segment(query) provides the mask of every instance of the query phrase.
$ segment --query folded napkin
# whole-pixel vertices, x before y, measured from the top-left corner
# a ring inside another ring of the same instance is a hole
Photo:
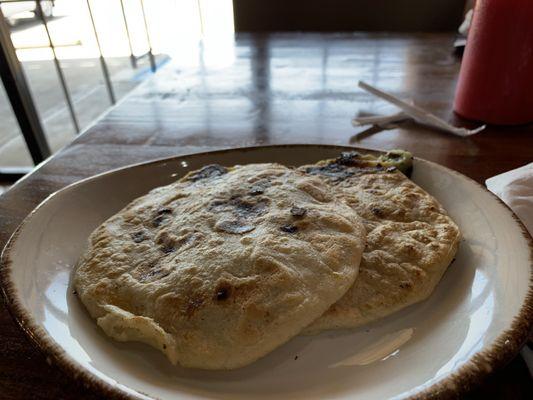
[[[522,221],[531,234],[533,235],[533,163],[524,166],[493,177],[486,180],[486,185],[488,189],[496,195],[511,208],[514,212]]]

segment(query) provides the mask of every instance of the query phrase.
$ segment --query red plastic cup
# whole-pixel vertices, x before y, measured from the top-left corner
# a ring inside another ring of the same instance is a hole
[[[454,111],[464,118],[500,125],[512,125],[533,122],[533,0],[477,0],[461,67],[454,103]]]

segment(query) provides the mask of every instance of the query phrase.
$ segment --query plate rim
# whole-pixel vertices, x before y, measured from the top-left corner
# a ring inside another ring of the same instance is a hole
[[[86,387],[108,397],[123,399],[153,399],[150,395],[118,383],[113,385],[83,367],[58,345],[56,341],[34,320],[30,312],[20,303],[11,277],[12,269],[11,251],[21,231],[33,216],[46,203],[59,194],[90,181],[128,169],[140,168],[167,162],[174,162],[187,158],[221,154],[237,151],[256,151],[267,148],[306,147],[336,149],[340,152],[353,150],[380,153],[385,151],[360,147],[322,144],[296,144],[286,144],[237,147],[168,157],[132,164],[100,173],[72,183],[50,194],[37,205],[22,221],[9,238],[0,256],[0,285],[7,309],[16,324],[46,358],[48,365],[56,364],[67,376],[75,381],[80,381]],[[467,360],[465,364],[445,377],[406,398],[411,400],[418,399],[446,398],[459,396],[482,382],[487,376],[505,365],[515,356],[526,341],[533,327],[533,239],[521,221],[505,203],[480,183],[457,171],[425,159],[414,157],[417,161],[425,163],[470,182],[487,193],[508,211],[520,230],[529,248],[530,273],[528,290],[518,313],[514,317],[508,329],[500,333],[494,341],[484,350],[476,353]]]

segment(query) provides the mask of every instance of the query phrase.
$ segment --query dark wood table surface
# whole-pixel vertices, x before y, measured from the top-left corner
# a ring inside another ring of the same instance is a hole
[[[419,105],[459,125],[474,126],[453,116],[451,108],[460,62],[452,53],[453,34],[356,34],[304,34],[240,35],[234,43],[204,43],[194,59],[179,56],[115,107],[88,130],[0,197],[0,246],[4,246],[10,235],[27,214],[49,194],[79,179],[126,165],[160,158],[215,149],[278,143],[321,143],[351,145],[379,149],[405,148],[416,155],[452,168],[482,183],[486,178],[533,161],[533,126],[509,127],[491,127],[476,136],[466,139],[405,123],[394,129],[384,130],[351,127],[350,121],[356,112],[390,113],[394,108],[358,89],[357,81],[362,80],[404,98],[411,98]],[[90,399],[99,397],[46,363],[46,357],[34,348],[12,320],[2,299],[0,310],[0,399],[47,398]],[[482,386],[473,390],[467,398],[533,398],[531,379],[523,359],[519,356],[507,366],[493,375]]]

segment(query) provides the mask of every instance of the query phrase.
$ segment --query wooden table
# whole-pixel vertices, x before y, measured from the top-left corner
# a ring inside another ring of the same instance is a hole
[[[533,126],[491,128],[469,139],[465,139],[407,124],[391,130],[370,130],[352,127],[350,121],[357,111],[386,113],[395,109],[356,88],[356,82],[360,79],[405,98],[412,98],[421,106],[457,123],[472,127],[452,116],[451,105],[460,62],[452,55],[452,34],[389,35],[385,34],[281,34],[241,36],[233,43],[206,43],[193,59],[179,56],[120,103],[83,134],[0,197],[0,243],[2,247],[22,219],[49,194],[77,180],[118,167],[164,157],[222,148],[280,143],[320,143],[352,145],[380,149],[404,148],[419,156],[457,170],[480,182],[491,176],[533,161]],[[98,397],[46,363],[46,358],[35,349],[13,322],[2,301],[0,312],[0,397],[10,399],[40,398],[89,399]],[[482,387],[470,394],[469,398],[481,398],[491,395],[501,398],[533,398],[528,374],[523,360],[518,356],[508,367],[497,373]]]

